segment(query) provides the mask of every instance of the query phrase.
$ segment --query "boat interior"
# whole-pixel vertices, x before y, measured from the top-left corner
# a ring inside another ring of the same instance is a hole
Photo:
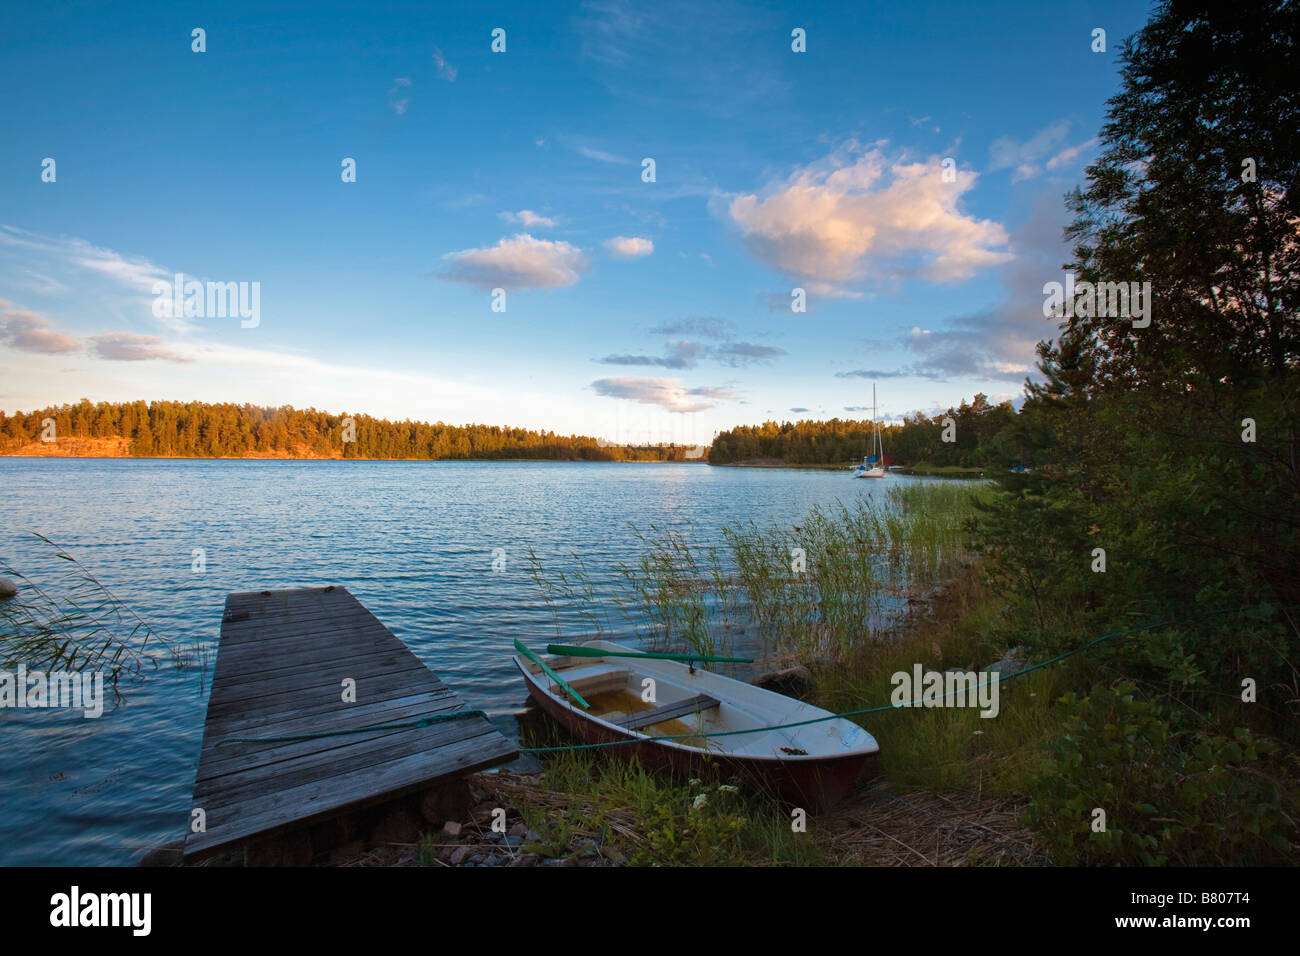
[[[774,755],[793,743],[786,731],[762,732],[718,739],[692,736],[768,726],[775,722],[770,714],[765,716],[728,701],[721,701],[700,690],[705,688],[683,686],[664,674],[644,672],[650,668],[633,668],[623,659],[584,659],[549,658],[545,661],[592,706],[583,712],[632,731],[652,736],[687,737],[674,742],[687,746],[740,755]],[[572,702],[566,692],[530,663],[529,671],[536,675],[551,695]],[[643,701],[643,679],[651,676],[655,682],[655,701]],[[658,720],[646,719],[658,715]]]

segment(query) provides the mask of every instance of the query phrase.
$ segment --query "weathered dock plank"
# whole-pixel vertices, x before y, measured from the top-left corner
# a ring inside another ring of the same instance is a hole
[[[339,733],[373,725],[404,724],[464,709],[460,699],[344,587],[234,593],[228,595],[192,802],[205,816],[205,829],[187,834],[184,854],[189,857],[403,795],[437,783],[440,778],[500,764],[514,757],[518,750],[481,715],[436,722],[426,726]],[[356,702],[344,702],[343,680],[355,680]],[[258,738],[236,743],[229,738]]]

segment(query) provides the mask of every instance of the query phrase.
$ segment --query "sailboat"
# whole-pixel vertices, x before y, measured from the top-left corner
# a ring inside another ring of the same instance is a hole
[[[887,477],[887,472],[883,466],[884,462],[883,443],[881,438],[879,422],[877,416],[876,387],[873,382],[873,441],[872,456],[863,458],[862,464],[853,469],[853,478],[883,478]]]

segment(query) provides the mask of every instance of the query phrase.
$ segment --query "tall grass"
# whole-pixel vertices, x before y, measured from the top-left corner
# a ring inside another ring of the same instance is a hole
[[[615,566],[613,592],[606,595],[602,615],[600,590],[576,554],[567,568],[549,569],[530,551],[531,572],[556,617],[558,629],[563,614],[589,622],[598,634],[615,629],[607,610],[616,607],[627,629],[651,646],[712,654],[728,654],[733,634],[753,626],[766,650],[778,656],[821,661],[841,659],[861,643],[882,640],[911,601],[951,576],[970,556],[965,547],[966,527],[985,488],[971,483],[891,484],[882,499],[862,498],[851,505],[815,506],[796,525],[758,525],[755,521],[725,527],[718,542],[695,542],[678,530],[632,530],[641,547],[636,560]]]
[[[121,677],[137,675],[158,665],[160,659],[169,659],[180,667],[186,660],[178,648],[157,634],[86,567],[62,547],[40,533],[31,533],[52,550],[54,557],[66,563],[66,573],[44,588],[26,574],[6,565],[2,573],[17,580],[20,592],[11,599],[0,601],[0,661],[7,670],[21,663],[33,670],[52,671],[101,670],[116,694]]]

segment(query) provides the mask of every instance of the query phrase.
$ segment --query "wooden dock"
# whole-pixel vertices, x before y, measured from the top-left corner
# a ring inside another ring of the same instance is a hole
[[[516,756],[518,749],[481,716],[438,721],[425,726],[325,735],[373,725],[407,724],[462,709],[461,700],[344,587],[232,593],[227,599],[192,804],[204,812],[206,830],[187,834],[184,852],[189,857],[297,825],[319,821],[351,809],[392,799],[436,784],[439,778],[501,764]],[[346,679],[355,680],[355,702],[344,702]],[[230,742],[230,738],[298,738],[263,742]]]

